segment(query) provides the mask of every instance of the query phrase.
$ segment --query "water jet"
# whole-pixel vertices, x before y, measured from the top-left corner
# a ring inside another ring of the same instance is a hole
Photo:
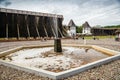
[[[62,39],[58,38],[58,23],[57,16],[56,14],[54,20],[53,18],[54,22],[54,26],[56,35],[54,41],[54,51],[57,52],[62,52],[62,49],[61,40]]]

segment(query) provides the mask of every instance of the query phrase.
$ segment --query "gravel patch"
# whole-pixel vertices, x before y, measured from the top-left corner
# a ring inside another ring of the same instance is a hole
[[[120,60],[115,60],[117,61],[113,61],[107,64],[96,67],[93,68],[88,70],[67,78],[61,80],[120,80]],[[34,74],[29,73],[15,69],[2,65],[0,65],[0,80],[53,80],[51,79],[40,76],[38,76]],[[3,51],[10,49],[14,47],[16,47],[24,45],[37,45],[41,44],[39,45],[46,44],[53,44],[53,40],[49,40],[44,42],[38,41],[26,41],[10,42],[0,42],[0,52]],[[114,50],[119,51],[120,51],[120,42],[115,42],[114,39],[101,39],[99,40],[87,40],[86,44],[91,44],[100,46]],[[69,44],[71,43],[76,44],[84,44],[84,41],[81,39],[77,40],[73,40],[69,39],[71,40],[62,40],[62,43]]]

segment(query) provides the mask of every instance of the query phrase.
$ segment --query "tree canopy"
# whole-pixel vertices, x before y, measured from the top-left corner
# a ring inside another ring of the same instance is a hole
[[[104,26],[104,28],[120,28],[120,25],[114,25],[112,26]]]
[[[82,26],[77,26],[76,29],[77,34],[78,33],[82,33]]]

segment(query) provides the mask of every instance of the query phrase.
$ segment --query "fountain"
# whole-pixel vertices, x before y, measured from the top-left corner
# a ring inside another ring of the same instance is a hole
[[[61,40],[58,36],[58,24],[57,15],[55,15],[54,19],[53,19],[55,31],[56,35],[55,34],[54,45],[54,51],[57,52],[62,52]]]
[[[61,40],[58,35],[58,23],[57,16],[56,14],[53,20],[54,24],[54,30],[55,34],[54,45],[47,45],[29,46],[25,46],[19,47],[6,51],[0,53],[0,64],[1,64],[12,67],[17,69],[22,70],[42,76],[47,77],[58,80],[59,79],[63,78],[79,73],[85,70],[87,70],[96,66],[98,66],[109,62],[120,58],[120,52],[115,51],[104,48],[98,46],[92,45],[88,45],[86,44],[86,40],[84,40],[84,45],[70,44],[62,44],[61,46]],[[62,54],[59,54],[60,53]]]

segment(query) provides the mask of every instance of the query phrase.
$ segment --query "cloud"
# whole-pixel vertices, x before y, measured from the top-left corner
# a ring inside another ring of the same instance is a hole
[[[7,7],[8,6],[12,4],[10,1],[6,0],[0,0],[0,5]]]
[[[34,11],[39,12],[52,13],[57,14],[61,14],[65,17],[64,18],[63,24],[69,24],[67,23],[71,20],[69,19],[73,19],[76,24],[77,25],[81,25],[86,21],[88,21],[92,26],[97,25],[105,25],[120,24],[119,21],[120,23],[120,0],[11,0],[11,2],[13,4],[8,4],[7,7],[8,8],[24,10]],[[0,6],[4,4],[3,8],[5,6],[5,2],[10,2],[9,0],[0,0],[3,2],[0,2]]]

